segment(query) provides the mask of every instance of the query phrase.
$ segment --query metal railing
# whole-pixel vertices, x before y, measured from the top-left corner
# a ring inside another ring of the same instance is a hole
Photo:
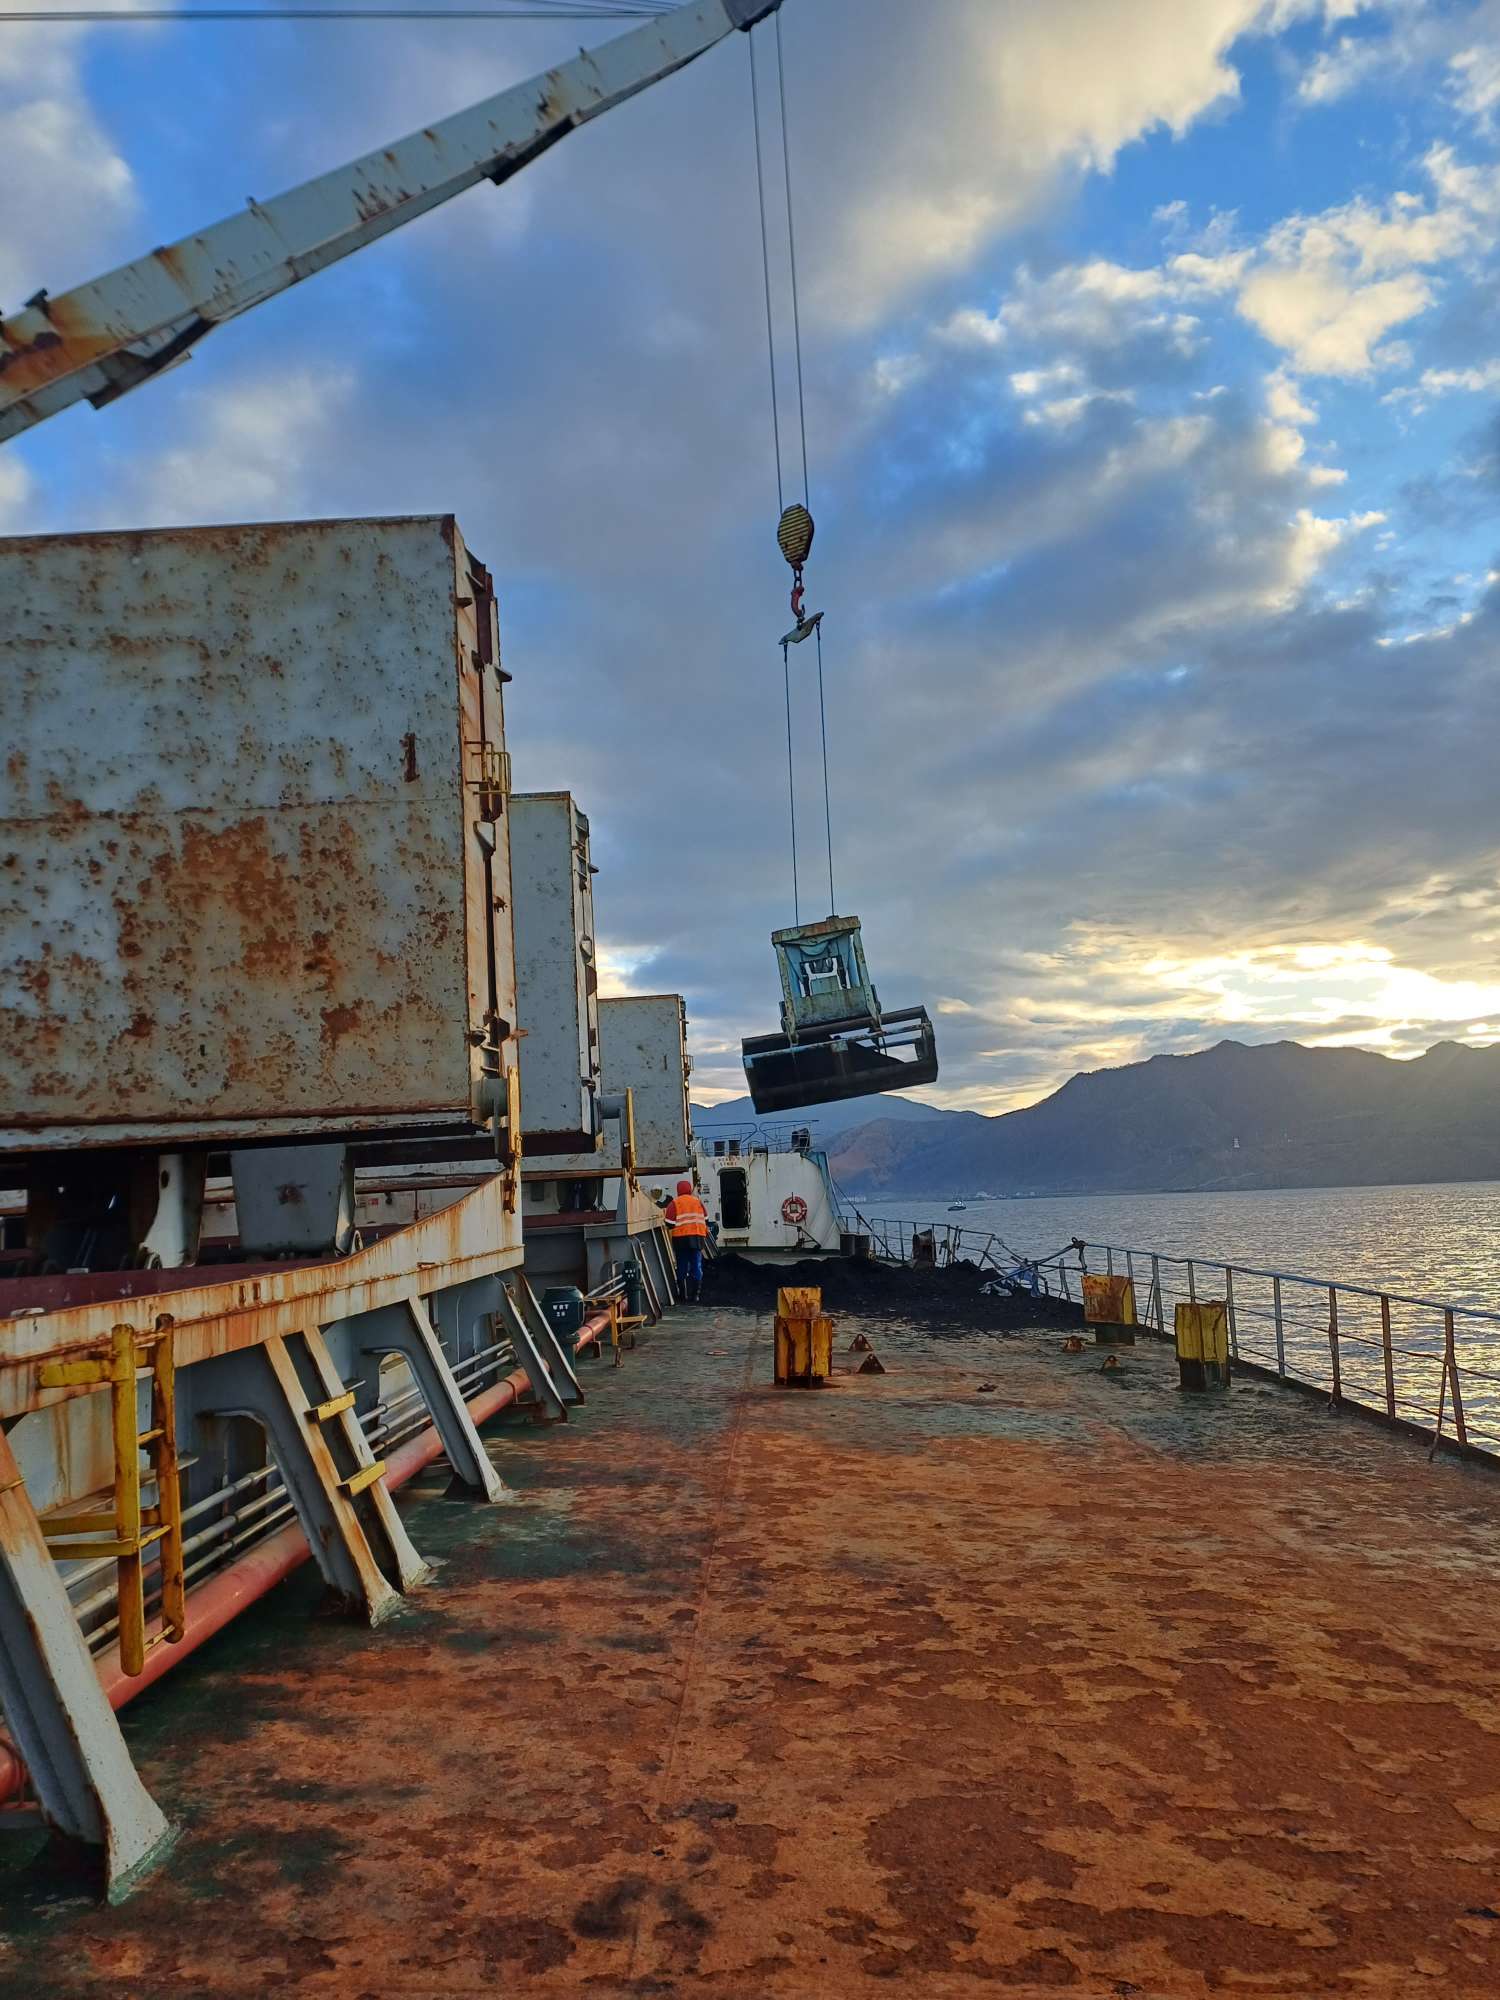
[[[1072,1245],[1051,1264],[1063,1297],[1080,1299],[1083,1269],[1129,1276],[1135,1284],[1138,1319],[1157,1333],[1170,1334],[1177,1302],[1216,1299],[1226,1304],[1232,1356],[1282,1380],[1326,1393],[1331,1403],[1352,1405],[1430,1434],[1434,1451],[1445,1438],[1491,1456],[1500,1456],[1500,1313],[1375,1288],[1212,1259],[1185,1258],[1129,1246],[1085,1242]]]
[[[1037,1274],[1037,1287],[1044,1295],[1048,1289],[1046,1270],[1065,1250],[1042,1259],[1027,1258],[994,1233],[947,1223],[917,1223],[908,1219],[869,1217],[844,1199],[839,1208],[839,1225],[844,1232],[868,1237],[874,1255],[896,1263],[930,1263],[940,1269],[967,1263],[1026,1284],[1033,1269]]]
[[[1434,1453],[1445,1442],[1500,1459],[1500,1313],[1397,1292],[1211,1258],[1186,1258],[1155,1250],[1075,1239],[1061,1249],[1030,1259],[993,1234],[949,1224],[869,1217],[846,1203],[842,1218],[846,1227],[868,1236],[874,1255],[899,1263],[930,1262],[940,1268],[965,1262],[1000,1274],[1014,1287],[1081,1305],[1084,1273],[1128,1276],[1134,1284],[1138,1322],[1156,1335],[1172,1338],[1177,1303],[1218,1300],[1225,1303],[1232,1358],[1250,1368],[1428,1436]]]
[[[698,1144],[717,1157],[725,1158],[756,1153],[783,1154],[823,1150],[812,1121],[791,1121],[786,1123],[762,1122],[716,1125],[695,1123],[693,1137]]]

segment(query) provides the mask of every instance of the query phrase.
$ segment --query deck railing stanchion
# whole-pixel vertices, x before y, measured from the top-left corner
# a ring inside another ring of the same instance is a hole
[[[1187,1260],[1188,1288],[1189,1301],[1193,1303],[1197,1302],[1196,1281],[1194,1260]]]
[[[1232,1358],[1237,1361],[1239,1357],[1236,1316],[1232,1269],[1227,1264],[1224,1268],[1225,1298],[1229,1338]]]
[[[1282,1301],[1281,1277],[1276,1275],[1273,1279],[1273,1308],[1278,1375],[1284,1378],[1286,1374],[1284,1320]]]
[[[1444,1311],[1445,1367],[1449,1378],[1455,1431],[1460,1445],[1467,1447],[1467,1432],[1455,1350],[1454,1312],[1450,1309]]]
[[[1382,1293],[1380,1301],[1386,1412],[1388,1417],[1395,1419],[1396,1407],[1391,1322],[1390,1298]]]
[[[1337,1286],[1330,1284],[1328,1288],[1329,1320],[1328,1325],[1328,1337],[1331,1360],[1332,1378],[1332,1399],[1335,1404],[1342,1402],[1341,1366]]]
[[[1112,1277],[1115,1272],[1114,1251],[1112,1246],[1106,1246],[1106,1274]]]
[[[1164,1334],[1164,1308],[1161,1289],[1159,1255],[1153,1251],[1151,1258],[1152,1277],[1151,1282],[1156,1328],[1159,1333]]]

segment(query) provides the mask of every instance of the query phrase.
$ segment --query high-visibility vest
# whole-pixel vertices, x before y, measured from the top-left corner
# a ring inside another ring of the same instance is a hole
[[[672,1226],[674,1239],[705,1237],[709,1234],[706,1211],[703,1202],[695,1195],[684,1196],[678,1195],[668,1206],[666,1214]]]

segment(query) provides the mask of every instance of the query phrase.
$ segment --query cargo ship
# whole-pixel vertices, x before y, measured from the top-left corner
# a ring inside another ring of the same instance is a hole
[[[899,1228],[841,1205],[810,1126],[693,1139],[684,1000],[599,993],[589,816],[571,796],[512,785],[496,590],[450,517],[0,542],[0,666],[17,708],[5,822],[4,1273],[0,1281],[0,1989],[30,1995],[577,1991],[753,1994],[1053,1992],[1493,1992],[1500,1963],[1495,1536],[1500,1501],[1461,1334],[1432,1352],[1409,1345],[1403,1303],[1384,1298],[1389,1434],[1329,1416],[1358,1410],[1359,1301],[1333,1290],[1332,1385],[1302,1360],[1295,1280],[1276,1277],[1274,1330],[1248,1274],[1075,1244],[1026,1268],[960,1225]],[[680,1307],[657,1188],[694,1175],[726,1252],[703,1307]],[[810,1392],[775,1385],[777,1304],[811,1284],[832,1316],[832,1371]],[[1181,1311],[1234,1346],[1229,1394],[1188,1397],[1167,1329]],[[1414,1424],[1432,1360],[1442,1376],[1434,1438]]]
[[[506,735],[499,592],[451,515],[0,540],[0,680],[7,719],[0,876],[0,1992],[21,1996],[606,1994],[959,1995],[1492,1995],[1500,1986],[1500,1675],[1496,1402],[1475,1313],[1360,1287],[1080,1240],[1028,1259],[963,1226],[864,1216],[842,1201],[809,1125],[694,1138],[685,997],[600,992],[591,816],[624,804],[515,786]],[[498,185],[573,131],[774,14],[779,0],[687,0],[608,45],[95,281],[0,318],[0,439],[151,383],[212,330],[483,180]],[[881,1010],[856,919],[834,914],[776,932],[781,1029],[745,1040],[747,1084],[762,1116],[937,1077],[926,1009]],[[702,1306],[682,1305],[661,1193],[690,1177],[720,1238]],[[803,593],[812,517],[794,503],[777,531],[794,578],[789,646],[822,640]]]

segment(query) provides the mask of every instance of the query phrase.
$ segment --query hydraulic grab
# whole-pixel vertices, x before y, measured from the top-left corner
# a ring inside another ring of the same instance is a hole
[[[859,918],[834,916],[820,922],[779,930],[772,935],[783,987],[782,1034],[745,1039],[742,1045],[744,1069],[755,1109],[762,1114],[932,1083],[938,1078],[938,1063],[932,1023],[922,1006],[883,1014],[865,962]]]
[[[211,330],[488,179],[498,186],[577,128],[697,59],[736,30],[748,30],[777,11],[782,0],[694,0],[590,52],[266,202],[251,201],[246,210],[53,299],[44,290],[0,322],[0,441],[15,436],[81,399],[99,408],[179,362]]]

